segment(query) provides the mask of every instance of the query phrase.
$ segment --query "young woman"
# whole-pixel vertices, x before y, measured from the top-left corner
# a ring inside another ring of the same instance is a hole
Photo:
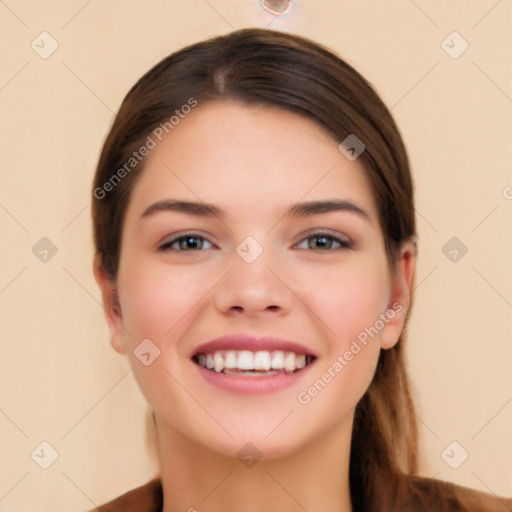
[[[407,512],[512,511],[512,501],[449,483],[417,477],[417,427],[404,360],[404,330],[411,310],[416,250],[413,186],[405,148],[391,115],[367,81],[343,60],[318,44],[294,35],[259,29],[244,29],[189,46],[163,59],[134,85],[124,100],[103,147],[93,184],[94,273],[101,290],[114,349],[128,355],[138,383],[154,414],[161,470],[160,477],[101,507],[101,511],[214,511]]]

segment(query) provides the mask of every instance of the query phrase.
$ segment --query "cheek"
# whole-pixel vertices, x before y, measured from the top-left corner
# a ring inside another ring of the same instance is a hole
[[[179,269],[172,269],[167,265],[154,262],[145,263],[141,258],[138,262],[134,260],[119,272],[119,291],[124,325],[126,330],[125,341],[133,370],[141,389],[147,400],[155,410],[159,410],[158,402],[163,399],[163,394],[168,393],[177,400],[180,395],[179,387],[170,374],[182,381],[187,370],[183,364],[183,344],[179,341],[187,336],[187,331],[194,320],[201,313],[202,301],[210,297],[207,293],[219,278],[212,270],[193,265]],[[141,352],[139,345],[148,338],[157,347],[149,346],[158,355],[149,366],[144,366],[136,355]]]
[[[331,358],[327,359],[324,363],[299,392],[296,398],[300,408],[300,417],[307,421],[308,417],[323,418],[322,429],[328,429],[337,425],[341,425],[349,413],[353,411],[371,383],[380,352],[376,345],[365,347],[359,343],[356,350],[354,344],[350,350],[338,354]],[[346,354],[351,354],[349,359]]]
[[[204,281],[193,266],[183,271],[170,270],[168,266],[152,262],[147,264],[133,260],[125,267],[126,271],[120,268],[118,284],[124,325],[126,330],[125,338],[134,375],[143,394],[153,410],[162,413],[167,413],[169,403],[175,404],[172,415],[177,418],[186,416],[186,410],[179,407],[183,402],[183,391],[178,382],[184,382],[182,363],[179,340],[189,326],[189,321],[204,294],[211,286],[211,278]],[[142,341],[149,339],[154,346],[146,343],[145,352],[149,352],[150,364],[146,365],[136,356],[144,352],[138,348]]]
[[[211,277],[204,282],[193,267],[185,271],[176,271],[170,272],[161,266],[155,264],[150,266],[133,266],[124,282],[120,280],[120,292],[123,317],[127,330],[132,334],[131,338],[143,336],[149,338],[162,339],[166,337],[172,337],[172,331],[175,327],[198,303],[210,286]],[[136,338],[131,341],[136,342]],[[121,287],[122,282],[125,286]]]
[[[307,277],[308,283],[304,289],[310,290],[305,295],[319,317],[329,329],[330,333],[328,337],[333,340],[330,346],[331,352],[345,350],[352,340],[367,328],[375,324],[380,314],[385,312],[390,296],[390,291],[385,264],[379,259],[368,259],[361,257],[337,268],[329,267],[319,268]]]
[[[329,332],[325,331],[325,336],[328,341],[322,363],[297,397],[298,402],[304,407],[304,414],[310,414],[333,418],[333,422],[340,422],[350,410],[354,408],[366,391],[372,380],[380,352],[380,343],[381,333],[371,329],[379,321],[380,315],[384,313],[388,304],[390,291],[384,260],[366,260],[362,258],[350,266],[318,275],[317,284],[310,298],[318,314],[329,328]]]

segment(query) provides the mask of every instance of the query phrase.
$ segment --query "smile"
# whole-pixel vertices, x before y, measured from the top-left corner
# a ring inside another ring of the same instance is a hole
[[[269,351],[229,350],[218,350],[208,353],[198,353],[193,356],[192,360],[200,366],[213,372],[239,376],[258,377],[269,376],[281,374],[288,374],[300,371],[315,360],[313,356],[292,351],[276,350]]]

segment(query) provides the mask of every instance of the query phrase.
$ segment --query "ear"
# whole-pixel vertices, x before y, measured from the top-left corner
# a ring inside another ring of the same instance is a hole
[[[93,270],[95,279],[101,291],[102,297],[102,301],[105,314],[110,333],[111,340],[111,344],[116,351],[122,354],[127,354],[123,334],[123,324],[122,313],[117,290],[117,285],[114,279],[111,278],[103,266],[102,259],[100,254],[96,254],[93,263]]]
[[[414,276],[416,253],[416,244],[414,240],[409,240],[402,243],[397,254],[397,259],[395,263],[395,273],[391,277],[391,293],[390,298],[385,315],[385,326],[382,331],[381,344],[381,349],[388,349],[393,347],[397,343],[404,326],[408,311],[411,304],[411,295]]]

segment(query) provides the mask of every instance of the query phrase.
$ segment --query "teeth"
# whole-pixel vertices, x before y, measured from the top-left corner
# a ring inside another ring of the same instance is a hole
[[[254,368],[254,364],[253,353],[249,351],[241,351],[238,358],[238,362],[237,367],[242,370],[253,370]]]
[[[255,353],[254,360],[254,369],[259,370],[263,370],[268,371],[271,367],[271,363],[270,352],[260,351]]]
[[[284,351],[275,351],[273,357],[272,356],[271,367],[273,369],[284,369]]]
[[[222,356],[219,352],[215,352],[213,358],[214,369],[217,373],[221,372],[224,368],[224,360]]]
[[[227,351],[225,356],[224,367],[228,369],[232,369],[237,367],[237,356],[235,351],[231,350]]]
[[[237,370],[246,375],[255,375],[272,374],[281,373],[271,370],[283,370],[287,373],[302,369],[314,359],[310,356],[280,350],[272,351],[260,351],[254,352],[246,350],[239,351],[233,350],[222,350],[216,351],[212,354],[197,354],[196,358],[199,365],[203,367],[219,373],[237,374]]]
[[[292,371],[296,368],[295,363],[295,353],[293,352],[288,352],[285,357],[284,364],[284,369],[288,371]]]

